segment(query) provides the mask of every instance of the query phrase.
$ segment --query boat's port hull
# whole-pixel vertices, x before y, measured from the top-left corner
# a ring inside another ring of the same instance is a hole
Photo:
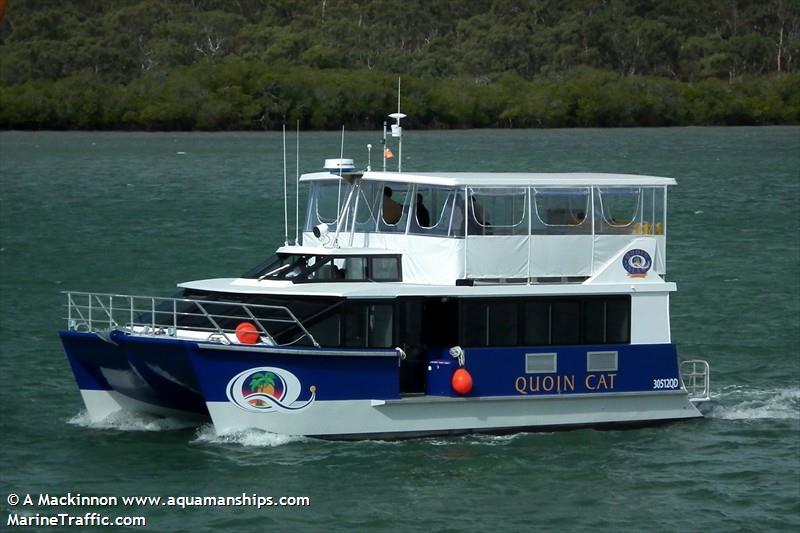
[[[61,331],[60,336],[90,419],[97,422],[116,411],[123,410],[192,419],[207,419],[208,415],[190,364],[188,354],[195,344],[173,339],[159,339],[130,336],[116,330],[106,337],[91,332]]]
[[[257,429],[276,433],[338,439],[379,438],[404,438],[427,435],[479,432],[491,433],[621,425],[643,426],[702,416],[680,384],[675,349],[673,344],[605,346],[604,354],[613,353],[614,369],[598,370],[587,366],[598,363],[586,355],[599,353],[598,347],[582,346],[531,348],[466,349],[466,368],[473,374],[473,391],[461,397],[449,386],[449,378],[459,365],[436,350],[427,353],[427,394],[399,395],[398,385],[401,361],[390,351],[299,350],[290,348],[229,346],[200,343],[191,358],[217,433],[224,434],[249,429]],[[552,356],[557,365],[549,372],[537,372],[529,355]],[[276,388],[268,393],[256,390],[267,373],[272,381],[286,383],[289,395]]]

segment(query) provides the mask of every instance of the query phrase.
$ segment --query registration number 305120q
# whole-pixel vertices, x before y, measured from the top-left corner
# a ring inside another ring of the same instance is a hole
[[[679,386],[679,380],[676,378],[663,378],[659,379],[653,379],[653,389],[677,389]]]

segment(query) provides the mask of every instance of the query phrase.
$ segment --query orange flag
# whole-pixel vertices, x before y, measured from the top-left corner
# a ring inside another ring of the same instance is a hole
[[[393,152],[391,151],[389,147],[385,147],[384,150],[384,159],[392,159],[394,156]]]

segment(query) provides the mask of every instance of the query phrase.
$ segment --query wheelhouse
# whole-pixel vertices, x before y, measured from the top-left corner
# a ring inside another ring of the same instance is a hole
[[[404,174],[368,172],[344,177],[328,173],[307,174],[300,180],[311,184],[302,242],[309,246],[335,247],[388,248],[404,252],[403,265],[408,281],[452,284],[465,281],[528,283],[586,281],[600,273],[612,259],[638,239],[646,238],[651,247],[654,273],[663,276],[666,272],[666,222],[667,188],[675,180],[645,176],[590,174],[508,174],[498,173]]]

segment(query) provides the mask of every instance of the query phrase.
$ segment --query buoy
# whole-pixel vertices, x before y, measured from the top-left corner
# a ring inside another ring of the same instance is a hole
[[[256,326],[249,322],[240,322],[236,328],[236,337],[238,341],[244,344],[256,344],[259,340],[259,334]]]
[[[472,390],[473,382],[472,378],[468,371],[463,368],[458,368],[453,374],[451,381],[452,388],[459,394],[467,394]]]

